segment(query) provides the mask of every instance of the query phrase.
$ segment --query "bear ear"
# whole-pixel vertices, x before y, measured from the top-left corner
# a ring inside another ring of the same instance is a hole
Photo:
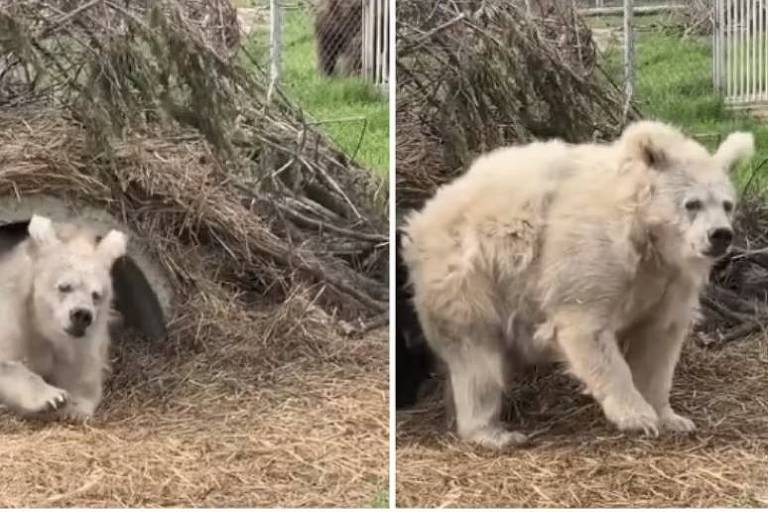
[[[747,132],[734,132],[727,137],[721,144],[715,153],[714,157],[728,172],[732,171],[737,163],[753,156],[755,152],[754,134]]]
[[[51,245],[57,243],[58,239],[51,219],[35,214],[30,220],[28,227],[29,236],[37,247],[42,247]]]
[[[127,250],[127,235],[122,232],[115,230],[111,230],[106,236],[102,238],[98,244],[97,249],[98,252],[103,259],[107,266],[111,266],[115,260],[125,255]]]
[[[648,167],[661,171],[669,166],[670,160],[667,151],[671,141],[682,137],[681,133],[672,127],[663,123],[655,121],[640,121],[627,126],[621,138],[626,155],[632,160],[639,160]]]

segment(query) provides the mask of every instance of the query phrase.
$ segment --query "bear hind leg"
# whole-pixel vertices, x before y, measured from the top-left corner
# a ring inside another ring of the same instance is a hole
[[[527,437],[521,433],[508,430],[501,421],[501,411],[504,388],[504,353],[497,341],[491,337],[484,337],[476,332],[473,336],[469,336],[442,356],[448,365],[457,432],[460,438],[492,449],[501,449],[509,445],[517,445],[526,441]]]

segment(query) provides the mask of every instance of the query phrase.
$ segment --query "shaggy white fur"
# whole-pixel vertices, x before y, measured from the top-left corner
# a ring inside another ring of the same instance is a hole
[[[109,337],[108,327],[111,316],[112,288],[110,269],[115,260],[126,253],[127,238],[124,233],[113,230],[100,240],[90,230],[70,225],[55,226],[50,219],[35,215],[28,226],[29,238],[0,258],[0,343],[0,402],[23,416],[54,412],[57,417],[78,420],[86,419],[92,415],[102,398],[103,371],[106,366]]]
[[[508,372],[516,365],[552,361],[562,361],[601,405],[606,417],[621,430],[637,430],[656,435],[660,428],[686,431],[694,428],[692,421],[673,412],[668,400],[677,359],[713,262],[729,248],[732,236],[731,217],[736,195],[728,175],[736,162],[754,153],[753,135],[739,132],[728,137],[714,155],[675,128],[657,121],[634,122],[614,143],[570,145],[557,140],[499,149],[480,157],[465,174],[441,188],[422,210],[411,215],[406,222],[402,251],[414,287],[414,303],[429,344],[448,366],[459,436],[495,448],[525,440],[524,434],[505,430],[498,416]]]

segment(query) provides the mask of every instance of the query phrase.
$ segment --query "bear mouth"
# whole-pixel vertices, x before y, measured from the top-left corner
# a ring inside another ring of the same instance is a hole
[[[84,337],[87,329],[86,327],[72,326],[65,329],[66,333],[75,338],[80,338]]]
[[[730,247],[719,248],[717,247],[712,247],[701,253],[705,256],[709,258],[716,259],[720,258],[724,256],[728,253]]]

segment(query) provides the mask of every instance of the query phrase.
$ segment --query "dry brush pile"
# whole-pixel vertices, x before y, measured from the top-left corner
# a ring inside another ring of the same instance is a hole
[[[265,77],[247,72],[216,43],[219,32],[236,33],[226,25],[210,28],[210,20],[180,2],[79,2],[60,2],[0,2],[0,99],[5,137],[2,176],[5,194],[12,188],[21,194],[47,191],[72,195],[124,217],[129,225],[147,225],[143,232],[201,244],[220,254],[221,282],[278,298],[297,284],[325,284],[324,301],[353,318],[383,315],[387,307],[385,186],[334,148],[279,91],[271,91]],[[215,2],[210,7],[215,15],[221,9]]]
[[[397,3],[397,199],[399,208],[415,208],[441,184],[463,170],[478,153],[509,143],[530,141],[535,138],[560,137],[573,142],[610,138],[620,131],[622,120],[622,93],[596,69],[596,49],[589,29],[576,15],[570,3],[541,0],[530,2],[532,9],[528,11],[524,2],[457,0],[436,3],[406,0]]]
[[[117,338],[107,394],[94,426],[38,428],[3,414],[0,422],[7,454],[0,465],[5,478],[1,502],[9,506],[366,506],[386,485],[386,336],[380,330],[362,337],[348,336],[382,324],[387,312],[387,188],[371,173],[351,161],[330,142],[238,49],[236,16],[228,1],[0,0],[0,198],[10,201],[44,195],[107,212],[130,229],[163,268],[176,296],[167,339],[151,343]]]

